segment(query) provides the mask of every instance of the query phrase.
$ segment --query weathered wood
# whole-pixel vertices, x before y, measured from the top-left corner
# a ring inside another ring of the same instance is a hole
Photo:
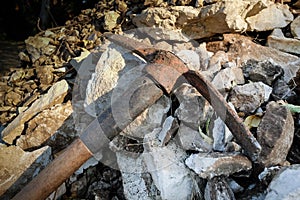
[[[45,199],[80,167],[87,160],[95,153],[102,150],[102,147],[106,144],[123,129],[128,125],[147,108],[156,102],[163,94],[162,90],[157,87],[148,77],[141,77],[132,83],[132,87],[127,90],[117,99],[113,102],[111,106],[97,117],[86,129],[81,135],[80,139],[75,140],[68,148],[51,163],[19,193],[12,199],[17,200],[36,200]],[[126,115],[123,117],[120,115]]]
[[[68,178],[72,175],[73,172],[77,170],[80,166],[92,156],[92,154],[85,145],[84,145],[80,139],[76,139],[71,145],[67,147],[63,153],[52,162],[35,178],[20,191],[12,200],[39,200],[47,198],[48,196]]]

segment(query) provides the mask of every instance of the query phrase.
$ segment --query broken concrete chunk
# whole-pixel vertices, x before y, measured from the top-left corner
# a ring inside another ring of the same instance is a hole
[[[243,72],[245,77],[250,79],[252,81],[256,82],[260,81],[270,86],[272,86],[273,81],[277,79],[278,77],[282,75],[283,71],[281,67],[277,65],[274,65],[272,62],[268,61],[258,61],[250,59],[243,65]]]
[[[30,181],[50,162],[51,156],[51,148],[47,146],[32,152],[24,152],[20,147],[14,146],[10,146],[8,147],[0,143],[0,193],[1,199],[10,199],[19,191]]]
[[[246,20],[248,24],[248,30],[255,31],[263,31],[272,30],[275,28],[281,28],[287,26],[292,20],[293,22],[293,14],[289,11],[289,7],[288,5],[278,4],[270,4],[268,7],[262,10],[257,14],[252,16],[247,17]]]
[[[72,113],[72,106],[70,100],[68,103],[64,104],[60,104],[52,107],[52,108],[45,110],[41,112],[28,122],[28,126],[26,130],[26,134],[25,135],[21,135],[19,139],[17,141],[17,145],[21,147],[24,150],[40,146],[56,133],[56,132],[62,125],[65,121]]]
[[[297,39],[300,39],[300,16],[299,16],[295,18],[293,22],[292,22],[290,26],[292,35]]]
[[[180,105],[179,108],[176,109],[175,114],[181,122],[194,129],[194,130],[198,130],[199,126],[203,127],[208,118],[212,113],[212,109],[210,105],[199,93],[196,89],[188,84],[183,84],[175,90],[174,93],[179,101]]]
[[[49,108],[56,104],[62,103],[67,93],[68,89],[68,83],[64,80],[57,82],[51,87],[47,93],[47,94],[43,95],[38,99],[25,111],[21,113],[4,129],[2,133],[3,139],[6,142],[10,144],[15,140],[17,136],[21,135],[22,132],[24,127],[24,124],[34,116],[45,109]]]
[[[270,47],[277,49],[281,51],[287,52],[289,53],[300,54],[300,40],[291,38],[287,38],[285,37],[280,29],[275,29],[272,33],[272,34],[268,36],[267,41],[267,45]]]
[[[165,146],[170,140],[174,134],[177,130],[179,126],[177,121],[174,117],[170,116],[169,117],[168,116],[162,126],[162,128],[159,134],[158,138],[161,143],[160,146]]]
[[[234,86],[237,85],[244,84],[245,82],[242,69],[237,67],[228,67],[218,72],[216,76],[214,78],[212,82],[213,85],[221,92],[225,92],[229,90]]]
[[[250,170],[252,168],[252,164],[250,160],[246,157],[240,154],[236,153],[217,153],[213,152],[215,153],[203,153],[193,154],[186,159],[185,164],[191,169],[197,173],[201,178],[210,179],[217,176],[228,176],[230,175],[238,172]]]
[[[210,144],[202,138],[199,132],[190,128],[191,127],[186,126],[183,124],[181,124],[175,138],[176,138],[179,143],[184,150],[195,150],[201,152],[207,152],[211,151],[212,147],[212,145]]]
[[[215,177],[209,180],[208,180],[205,190],[204,196],[205,200],[219,200],[223,199],[230,200],[235,200],[235,197],[233,192],[229,186],[225,178],[221,177]]]
[[[300,193],[300,167],[299,163],[288,167],[285,167],[281,170],[278,173],[273,179],[269,185],[268,189],[267,190],[267,196],[266,194],[265,200],[283,199],[290,200],[295,200],[299,199]]]
[[[160,143],[157,137],[159,130],[148,134],[145,138],[144,143],[144,147],[145,151],[143,153],[145,163],[147,167],[147,170],[151,175],[154,183],[160,192],[161,198],[164,199],[189,199],[191,196],[193,188],[193,181],[189,169],[184,165],[184,161],[186,154],[172,139],[166,146],[162,147],[159,146]]]
[[[285,161],[289,150],[292,144],[294,133],[294,121],[291,112],[286,107],[279,104],[275,102],[270,102],[267,106],[266,113],[263,118],[257,130],[257,141],[261,144],[262,148],[261,154],[259,159],[262,164],[267,167],[269,166],[283,164]]]
[[[248,113],[252,113],[263,103],[268,100],[270,95],[272,91],[271,87],[261,82],[252,82],[241,86],[237,86],[233,88],[229,101],[234,105],[234,107],[240,111]]]

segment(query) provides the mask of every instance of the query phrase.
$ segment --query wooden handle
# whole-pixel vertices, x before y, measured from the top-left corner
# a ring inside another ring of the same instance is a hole
[[[80,139],[76,139],[73,143],[66,148],[62,154],[61,154],[52,162],[39,174],[28,184],[15,196],[14,196],[13,200],[38,200],[45,199],[56,189],[68,178],[85,162],[92,156],[92,154]]]

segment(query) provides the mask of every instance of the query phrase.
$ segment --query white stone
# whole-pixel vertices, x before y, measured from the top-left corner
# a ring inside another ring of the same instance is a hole
[[[237,67],[228,67],[218,72],[216,76],[214,78],[212,82],[213,85],[221,92],[225,92],[230,90],[233,86],[238,85],[244,84],[245,82],[242,69]]]
[[[129,157],[126,153],[122,152],[117,152],[117,159],[118,165],[122,175],[122,179],[125,197],[129,200],[144,200],[159,199],[158,191],[153,182],[150,174],[147,172],[146,167],[143,161],[143,156],[135,157]]]
[[[255,31],[264,31],[271,30],[275,28],[281,28],[287,26],[292,20],[293,22],[293,14],[289,11],[289,7],[288,5],[278,4],[271,4],[266,8],[262,10],[257,14],[256,15],[247,17],[246,20],[249,26],[248,25],[248,30]]]
[[[300,16],[299,16],[295,18],[293,22],[292,22],[290,26],[292,35],[296,38],[299,39],[300,39]]]
[[[296,164],[298,165],[294,165],[287,167],[283,168],[273,179],[270,184],[267,190],[268,191],[265,200],[282,200],[280,199],[289,200],[295,200],[299,199],[300,193],[300,165]]]
[[[300,40],[291,38],[285,38],[281,30],[282,29],[275,29],[269,37],[268,35],[267,41],[267,45],[270,47],[277,49],[281,51],[287,52],[289,53],[300,54]]]
[[[160,142],[157,138],[157,135],[160,130],[154,131],[146,136],[144,142],[144,152],[143,154],[145,163],[147,167],[147,170],[151,175],[154,183],[160,192],[161,198],[168,200],[173,200],[190,199],[193,188],[193,181],[191,177],[190,172],[184,164],[184,160],[187,155],[175,142],[171,140],[167,145],[163,147],[159,147]]]
[[[200,68],[200,58],[198,54],[193,50],[182,50],[176,53],[176,55],[184,61],[187,65],[189,69],[194,70],[199,70]]]

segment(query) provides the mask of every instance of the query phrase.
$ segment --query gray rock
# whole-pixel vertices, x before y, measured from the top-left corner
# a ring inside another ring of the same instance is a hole
[[[244,188],[234,180],[229,178],[227,181],[229,186],[234,193],[240,193],[244,191]]]
[[[267,194],[265,198],[265,200],[279,200],[283,199],[288,200],[295,200],[299,199],[300,191],[300,165],[296,164],[298,165],[294,165],[287,167],[283,168],[273,179],[269,186],[267,190]]]
[[[170,116],[169,117],[168,116],[162,126],[162,128],[159,134],[158,138],[161,143],[160,142],[160,146],[165,146],[170,140],[174,134],[178,129],[179,126],[177,121],[174,117]]]
[[[233,138],[233,136],[231,132],[226,125],[221,119],[219,116],[213,123],[212,135],[213,137],[213,148],[215,151],[219,151],[221,152],[225,151],[225,147]]]
[[[221,92],[225,92],[230,90],[233,86],[238,85],[246,83],[245,82],[242,69],[237,67],[228,67],[218,72],[216,76],[214,78],[212,82],[213,85]]]
[[[287,154],[292,144],[294,133],[294,121],[291,112],[286,107],[279,104],[275,102],[268,103],[266,113],[262,119],[257,129],[257,141],[261,144],[262,148],[261,153],[259,157],[259,161],[266,167],[274,165],[282,164],[285,162]]]
[[[223,51],[218,51],[210,58],[209,63],[207,69],[204,69],[206,70],[202,72],[206,77],[207,79],[212,81],[215,74],[221,70],[224,63],[228,62],[228,58],[227,54]]]
[[[10,146],[8,147],[0,143],[0,193],[1,199],[10,199],[28,183],[50,162],[51,158],[51,148],[47,146],[39,149],[32,152],[27,152],[23,151],[20,147],[14,146]]]
[[[212,145],[206,141],[201,137],[199,132],[194,130],[189,127],[184,125],[185,124],[181,124],[175,138],[176,138],[179,143],[184,150],[196,150],[202,152],[207,152],[211,151],[212,147]]]
[[[295,18],[293,22],[292,22],[290,26],[292,35],[296,38],[299,39],[300,39],[300,16],[299,16]]]
[[[252,164],[250,160],[246,157],[240,154],[236,153],[225,153],[227,154],[214,152],[212,153],[203,153],[193,154],[186,159],[185,164],[191,169],[197,173],[201,178],[210,179],[217,176],[228,176],[230,175],[238,172],[250,170],[252,168]]]
[[[175,54],[185,62],[189,69],[195,70],[199,70],[200,68],[200,59],[199,55],[196,51],[192,50],[182,50],[178,52]]]
[[[288,99],[288,98],[296,95],[296,94],[284,80],[280,79],[274,83],[273,88],[272,97],[276,100]]]
[[[209,65],[210,59],[213,55],[213,52],[211,52],[207,51],[206,47],[206,43],[201,43],[197,49],[196,47],[196,53],[197,51],[200,58],[200,69],[203,70],[207,70],[207,69]]]
[[[175,114],[181,122],[197,131],[199,126],[203,127],[206,122],[208,118],[212,113],[212,109],[208,101],[205,100],[196,89],[189,85],[184,83],[175,90],[174,93],[178,99],[180,104],[179,108],[176,109]]]
[[[275,29],[272,33],[272,34],[268,36],[267,41],[267,45],[270,47],[277,49],[281,51],[287,52],[289,53],[300,54],[300,40],[291,38],[286,38],[283,34],[281,30],[282,29]]]
[[[68,83],[64,80],[57,82],[49,89],[47,93],[43,95],[38,99],[25,111],[19,114],[2,132],[3,140],[11,145],[16,138],[17,137],[21,135],[24,128],[24,124],[34,116],[45,109],[49,108],[56,104],[62,103],[65,96],[66,96],[68,89]]]
[[[281,74],[282,76],[283,71],[281,67],[277,65],[274,65],[272,62],[268,61],[258,61],[250,59],[244,64],[243,69],[244,76],[248,78],[252,81],[256,82],[260,81],[270,86],[272,86],[273,81],[277,79]]]
[[[204,196],[205,200],[227,200],[235,200],[235,197],[233,192],[229,186],[226,180],[222,177],[215,177],[209,180],[208,180],[207,184],[205,188],[205,192]]]
[[[166,118],[167,112],[169,111],[171,104],[171,102],[169,98],[165,96],[162,96],[156,103],[148,108],[132,122],[120,133],[128,137],[138,138],[142,140],[143,140],[144,136],[149,133],[153,131],[156,128],[160,127],[163,123]]]
[[[154,47],[155,48],[167,51],[172,51],[172,45],[170,44],[166,41],[160,41],[158,42],[153,45]]]
[[[193,191],[193,185],[194,183],[191,177],[190,170],[185,166],[184,161],[187,155],[172,139],[165,147],[160,147],[160,143],[157,137],[160,130],[158,129],[149,134],[145,137],[144,144],[144,161],[147,167],[147,170],[151,175],[154,183],[159,190],[162,199],[174,200],[186,199],[190,199]]]
[[[218,42],[214,42],[214,45],[227,46],[227,51],[226,55],[229,61],[235,61],[237,66],[239,67],[243,66],[243,63],[247,62],[250,58],[259,61],[264,61],[268,60],[274,64],[280,66],[284,71],[284,75],[283,77],[284,81],[289,82],[292,78],[296,76],[296,74],[300,67],[300,61],[299,57],[268,47],[262,46],[252,42],[250,38],[243,36],[235,34],[224,34],[224,41]]]
[[[293,15],[289,10],[289,6],[281,4],[270,4],[270,5],[263,9],[258,13],[255,15],[247,17],[246,20],[248,24],[248,30],[255,31],[263,31],[272,30],[275,28],[282,28],[286,26],[292,21],[293,21]]]
[[[237,109],[243,112],[249,113],[253,113],[261,104],[268,100],[270,95],[272,91],[272,88],[265,84],[261,82],[252,82],[242,86],[238,86],[234,87],[231,93],[229,100],[234,106]]]

